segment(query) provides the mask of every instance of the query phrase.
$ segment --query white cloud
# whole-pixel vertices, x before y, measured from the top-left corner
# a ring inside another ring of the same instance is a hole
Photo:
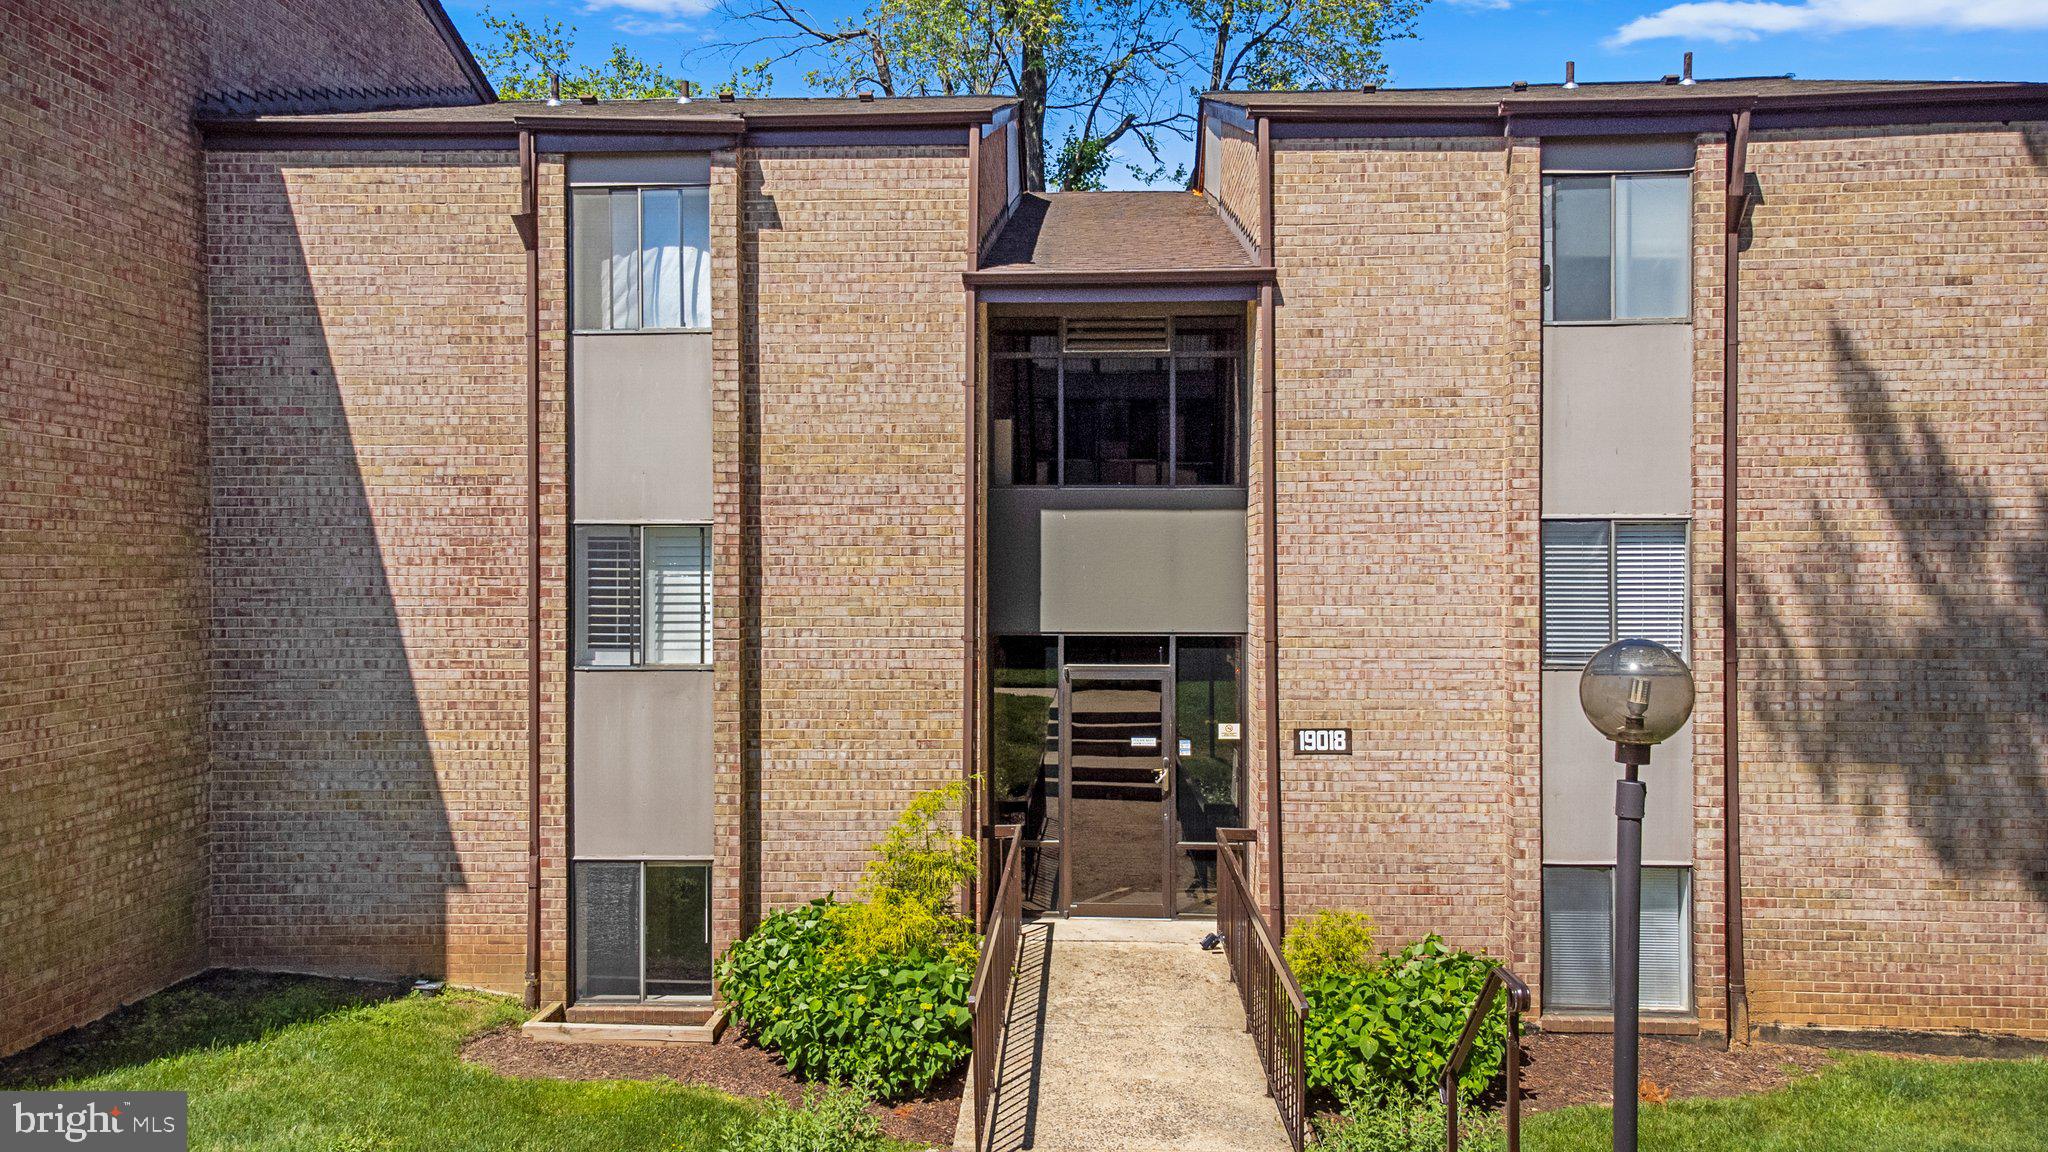
[[[587,0],[587,8],[594,13],[615,8],[630,14],[621,18],[621,22],[638,19],[650,25],[667,21],[677,21],[682,18],[702,16],[713,8],[713,0]],[[641,19],[649,17],[658,18],[654,20]]]
[[[1502,10],[1510,7],[1514,0],[1447,0],[1452,6],[1488,10]]]
[[[2048,29],[2048,3],[2043,0],[1802,0],[1796,3],[1765,0],[1705,0],[1681,3],[1631,21],[1616,32],[1610,41],[1618,46],[1660,38],[1700,39],[1723,42],[1753,40],[1767,34],[1808,32],[1823,33],[1872,29],[1963,31],[2007,31]]]

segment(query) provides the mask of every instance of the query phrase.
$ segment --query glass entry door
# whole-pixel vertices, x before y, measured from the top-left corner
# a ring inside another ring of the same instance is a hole
[[[1068,665],[1061,674],[1060,745],[1063,794],[1066,798],[1065,905],[1073,915],[1169,916],[1174,829],[1174,733],[1171,726],[1173,674],[1167,667]]]

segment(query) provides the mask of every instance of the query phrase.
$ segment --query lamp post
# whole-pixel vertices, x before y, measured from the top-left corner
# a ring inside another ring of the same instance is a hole
[[[1636,773],[1650,761],[1651,748],[1679,730],[1690,716],[1694,699],[1692,672],[1681,658],[1666,647],[1645,639],[1623,639],[1600,650],[1588,662],[1580,678],[1580,705],[1590,723],[1615,744],[1615,760],[1624,767],[1616,791],[1617,855],[1613,949],[1613,1152],[1637,1152],[1639,1023],[1640,898],[1642,831],[1647,789]]]

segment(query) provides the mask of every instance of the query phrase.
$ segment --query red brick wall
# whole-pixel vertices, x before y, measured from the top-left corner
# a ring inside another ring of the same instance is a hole
[[[7,5],[0,13],[0,69],[11,89],[0,108],[0,391],[0,536],[11,559],[0,571],[0,652],[10,667],[0,699],[0,929],[0,978],[11,1008],[0,1026],[0,1053],[88,1019],[205,964],[206,405],[200,156],[190,117],[200,98],[244,85],[381,88],[390,102],[475,101],[446,47],[411,0],[330,0],[291,7],[251,0],[236,4]],[[290,103],[317,107],[323,98],[302,92]]]
[[[2048,1037],[2048,601],[2048,173],[2048,127],[1995,127],[1761,134],[1751,148],[1763,195],[1743,264],[1742,571],[1745,880],[1752,1016],[1758,1024],[1975,1028]]]
[[[742,217],[741,390],[718,388],[718,427],[741,426],[742,460],[720,457],[719,511],[738,505],[737,539],[726,538],[720,557],[739,551],[742,571],[737,642],[746,653],[741,678],[720,694],[717,722],[741,733],[739,746],[720,747],[720,775],[745,772],[750,810],[740,821],[751,868],[750,912],[799,902],[829,891],[850,892],[881,833],[916,792],[960,779],[962,618],[964,593],[965,311],[960,279],[970,244],[965,139],[960,146],[748,149],[739,173]]]
[[[1296,726],[1350,727],[1354,752],[1347,757],[1282,757],[1290,917],[1328,906],[1369,909],[1389,943],[1431,932],[1499,954],[1528,947],[1510,932],[1511,912],[1533,913],[1537,751],[1536,560],[1539,369],[1535,306],[1537,221],[1532,211],[1538,180],[1534,149],[1517,148],[1511,162],[1498,141],[1379,140],[1275,146],[1276,258],[1284,306],[1278,310],[1281,711],[1283,738]]]
[[[211,531],[213,587],[212,949],[216,963],[380,975],[428,973],[495,988],[517,988],[523,964],[525,834],[526,608],[524,261],[511,218],[520,201],[512,153],[217,153],[207,160],[213,367]]]

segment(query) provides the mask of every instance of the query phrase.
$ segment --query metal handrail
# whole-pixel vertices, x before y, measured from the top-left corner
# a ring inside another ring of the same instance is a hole
[[[1529,1010],[1532,1001],[1528,987],[1520,978],[1506,968],[1497,966],[1489,973],[1442,1074],[1440,1088],[1446,1109],[1448,1152],[1457,1152],[1459,1145],[1459,1102],[1457,1084],[1470,1060],[1478,1034],[1491,1010],[1495,997],[1504,989],[1507,994],[1507,1044],[1505,1065],[1506,1093],[1505,1116],[1508,1152],[1519,1152],[1521,1014]]]
[[[1020,942],[1022,915],[1022,847],[1021,826],[1005,825],[995,828],[995,836],[1008,842],[998,883],[993,892],[983,945],[967,1000],[972,1022],[972,1086],[975,1121],[975,1145],[978,1150],[987,1147],[991,1129],[989,1108],[1008,1015]]]
[[[1255,902],[1247,876],[1236,849],[1255,840],[1249,829],[1218,829],[1217,925],[1224,942],[1231,978],[1239,990],[1248,1025],[1264,1068],[1269,1088],[1295,1152],[1305,1148],[1307,1093],[1303,1044],[1309,1006]]]

